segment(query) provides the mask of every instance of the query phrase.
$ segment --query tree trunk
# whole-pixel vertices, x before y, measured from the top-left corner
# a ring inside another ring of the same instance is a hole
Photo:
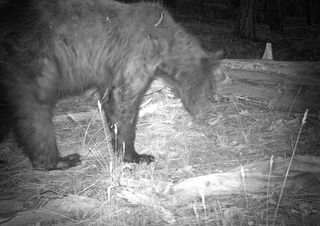
[[[312,23],[311,19],[310,4],[310,0],[305,0],[306,4],[306,15],[307,25],[311,25]]]
[[[248,100],[257,103],[263,107],[280,110],[289,111],[304,112],[306,108],[316,110],[320,109],[320,62],[289,62],[281,61],[259,60],[231,60],[225,59],[218,70],[222,71],[227,79],[217,83],[216,93],[223,96],[234,96]]]
[[[282,18],[281,11],[281,0],[268,0],[267,3],[267,14],[270,31],[282,34],[283,32]]]
[[[238,37],[247,39],[251,40],[255,40],[255,27],[256,7],[256,0],[241,0],[240,3],[240,12],[238,20],[236,25],[235,32],[235,33]]]

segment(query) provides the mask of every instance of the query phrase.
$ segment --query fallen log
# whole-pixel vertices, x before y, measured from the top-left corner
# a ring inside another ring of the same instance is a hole
[[[262,60],[236,60],[224,59],[217,72],[223,73],[226,77],[223,81],[217,82],[217,86],[215,91],[218,95],[227,96],[236,96],[250,101],[259,102],[270,109],[275,109],[283,111],[289,111],[303,112],[307,109],[316,110],[320,109],[320,62],[293,62]]]
[[[269,160],[256,162],[242,167],[242,169],[238,168],[229,172],[206,175],[188,179],[176,184],[172,188],[172,194],[169,198],[171,205],[181,205],[193,201],[202,197],[228,195],[234,195],[263,194],[267,192],[267,187],[271,192],[280,191],[289,162],[289,159],[278,158],[271,165]],[[297,156],[292,163],[285,187],[285,189],[292,193],[307,192],[311,190],[315,191],[320,188],[320,158],[313,156]],[[270,171],[270,164],[272,169]]]

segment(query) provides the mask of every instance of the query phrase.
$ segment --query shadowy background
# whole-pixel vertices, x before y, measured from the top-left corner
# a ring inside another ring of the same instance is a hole
[[[163,0],[155,2],[161,2],[172,14],[176,20],[201,40],[204,47],[210,50],[220,49],[224,49],[226,54],[225,58],[262,58],[266,42],[272,43],[274,60],[297,61],[316,61],[320,59],[320,5],[318,0],[242,0]],[[134,2],[140,2],[136,0],[122,0],[121,2],[133,3]],[[156,1],[150,0],[151,3]]]

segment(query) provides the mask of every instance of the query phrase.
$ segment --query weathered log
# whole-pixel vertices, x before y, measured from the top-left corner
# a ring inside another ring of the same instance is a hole
[[[234,60],[224,59],[218,71],[222,71],[227,78],[221,82],[217,82],[216,93],[223,96],[229,96],[231,95],[260,103],[271,109],[277,109],[286,111],[290,109],[299,112],[303,112],[307,109],[316,110],[320,109],[320,62],[289,62],[281,61],[259,60]]]
[[[269,187],[269,192],[279,191],[283,183],[287,168],[289,163],[289,159],[278,158],[272,164],[272,169],[270,172],[270,160],[262,161],[243,166],[243,176],[240,169],[237,169],[230,172],[207,175],[197,177],[188,179],[176,184],[172,187],[173,193],[170,197],[171,203],[173,205],[181,205],[202,197],[241,194],[239,195],[254,194],[263,194],[267,192],[267,187]],[[315,191],[319,189],[320,158],[313,156],[296,156],[290,168],[290,171],[284,188],[292,193],[303,193],[302,191],[307,193],[311,190]]]

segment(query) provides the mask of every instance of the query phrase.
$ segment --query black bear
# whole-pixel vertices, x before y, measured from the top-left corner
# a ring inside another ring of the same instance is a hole
[[[123,160],[129,162],[150,162],[154,160],[154,156],[139,154],[134,150],[135,132],[139,107],[143,96],[156,76],[160,76],[173,86],[176,93],[189,113],[194,115],[199,113],[208,100],[206,95],[212,88],[212,72],[219,62],[221,53],[210,54],[203,50],[196,39],[177,24],[162,6],[152,3],[125,4],[110,0],[7,0],[2,4],[0,15],[0,138],[4,136],[12,129],[19,144],[23,149],[36,169],[65,169],[80,163],[80,157],[76,154],[60,157],[56,142],[55,133],[52,123],[53,110],[57,101],[63,96],[79,94],[90,88],[96,88],[100,94],[106,118],[111,132],[116,124],[118,132],[117,136],[116,153],[124,152]]]

